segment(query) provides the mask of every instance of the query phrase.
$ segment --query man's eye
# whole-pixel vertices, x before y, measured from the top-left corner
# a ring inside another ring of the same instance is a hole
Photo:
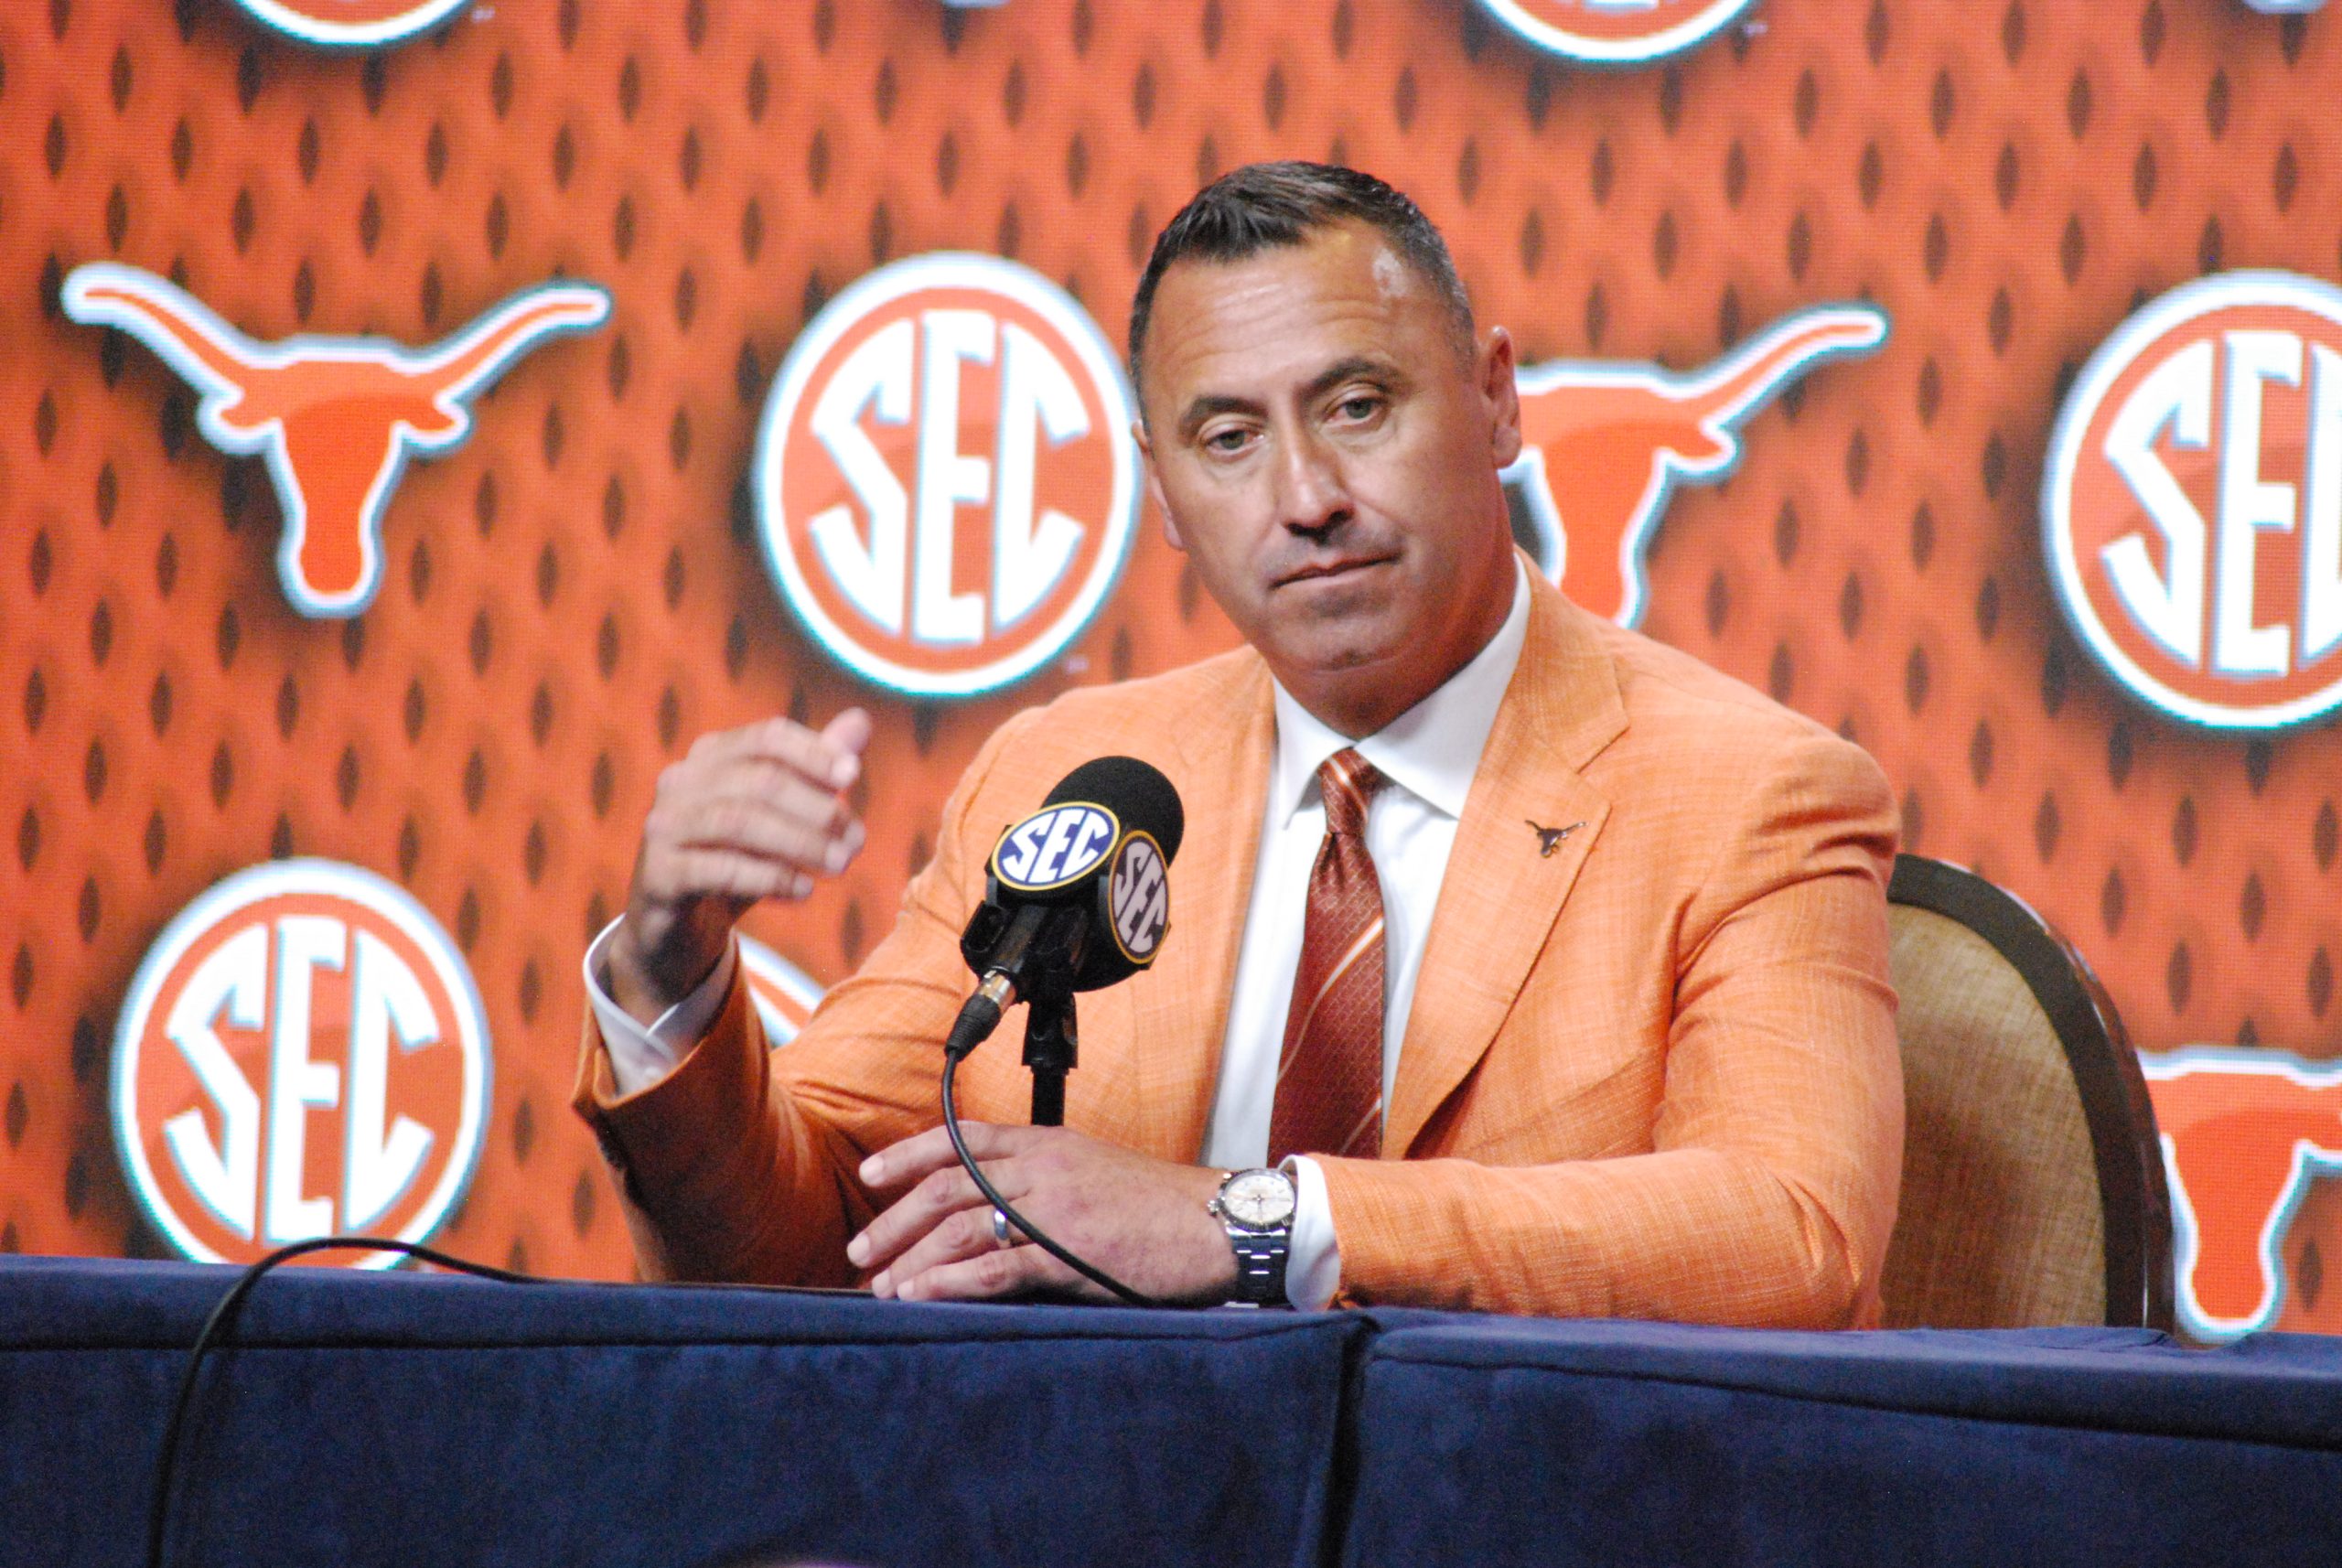
[[[1213,432],[1204,436],[1202,445],[1209,450],[1221,455],[1231,455],[1242,450],[1249,441],[1249,433],[1240,428],[1230,428]]]
[[[1381,405],[1380,397],[1368,393],[1357,393],[1343,399],[1338,406],[1338,411],[1344,418],[1360,422],[1370,419],[1378,413]]]

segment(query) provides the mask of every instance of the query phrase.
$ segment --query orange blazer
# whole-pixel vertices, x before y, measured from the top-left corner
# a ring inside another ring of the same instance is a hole
[[[1534,576],[1528,636],[1460,822],[1408,1020],[1380,1160],[1323,1159],[1347,1303],[1808,1327],[1874,1324],[1900,1169],[1903,1111],[1883,893],[1896,840],[1892,795],[1864,752],[1692,659],[1585,614]],[[1172,925],[1154,970],[1080,1000],[1080,1056],[1067,1092],[1067,1124],[1178,1163],[1198,1160],[1211,1104],[1273,747],[1271,682],[1263,662],[1248,648],[1155,678],[1071,693],[1001,726],[946,803],[935,859],[908,885],[897,927],[786,1048],[768,1052],[741,983],[709,1036],[660,1084],[620,1098],[590,1015],[575,1101],[616,1168],[645,1276],[850,1284],[843,1243],[875,1211],[854,1171],[865,1154],[939,1123],[940,1044],[972,983],[956,949],[994,839],[1080,761],[1118,751],[1153,762],[1175,782],[1187,810],[1186,843],[1171,873]],[[963,1116],[1021,1122],[1028,1113],[1018,1009],[961,1070]],[[1547,854],[1532,824],[1575,827]]]

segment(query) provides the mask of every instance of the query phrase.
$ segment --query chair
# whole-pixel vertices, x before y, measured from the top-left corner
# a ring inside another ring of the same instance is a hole
[[[1938,860],[1899,855],[1889,889],[1892,977],[1901,1001],[1898,1026],[1907,1111],[1901,1204],[1882,1280],[1885,1326],[1975,1327],[2078,1325],[2173,1326],[2172,1215],[2161,1146],[2142,1073],[2115,1012],[2081,958],[2034,911],[1981,876]]]

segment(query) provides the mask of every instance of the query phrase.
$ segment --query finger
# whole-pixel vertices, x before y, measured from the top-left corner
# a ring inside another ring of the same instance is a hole
[[[849,1262],[865,1269],[885,1267],[922,1242],[930,1233],[963,1216],[976,1216],[967,1224],[952,1230],[942,1244],[948,1250],[964,1240],[972,1250],[980,1223],[988,1240],[991,1200],[984,1197],[964,1169],[956,1165],[931,1172],[880,1214],[846,1246]],[[1013,1171],[1004,1164],[985,1168],[986,1177],[1014,1204],[1022,1192]]]
[[[671,834],[672,824],[714,799],[750,798],[784,801],[816,822],[843,824],[853,813],[834,792],[774,760],[751,757],[716,757],[697,752],[666,766],[659,774],[643,831],[646,840]]]
[[[1080,1286],[1079,1278],[1036,1245],[1021,1245],[1012,1249],[991,1251],[969,1259],[944,1263],[901,1281],[895,1293],[904,1300],[983,1300],[1045,1289],[1057,1290]]]
[[[765,800],[832,833],[841,833],[857,822],[853,808],[839,791],[809,780],[785,765],[767,757],[749,757],[714,766],[701,786],[691,792],[693,798],[747,797]]]
[[[830,789],[841,789],[851,783],[859,771],[858,757],[793,720],[779,717],[704,736],[693,746],[693,759],[710,765],[748,757],[763,757],[790,768],[809,780]]]
[[[866,843],[866,829],[842,800],[767,760],[730,764],[720,773],[656,801],[645,827],[646,843],[740,849],[782,856],[815,873],[843,871]],[[758,820],[771,824],[769,831],[756,826]],[[789,835],[786,841],[770,837],[773,832]]]
[[[781,801],[756,793],[729,793],[694,800],[678,807],[669,818],[668,841],[677,846],[735,849],[786,859],[808,871],[843,871],[866,837],[860,824],[832,811],[825,802]]]
[[[847,766],[838,782],[839,789],[850,785],[860,772],[860,758],[869,744],[875,730],[874,721],[867,712],[857,707],[850,707],[836,714],[821,733],[821,738],[844,757]]]
[[[883,1296],[897,1294],[899,1285],[936,1267],[1007,1250],[995,1229],[994,1207],[981,1201],[945,1216],[891,1260],[883,1260],[884,1265],[871,1281],[872,1293]]]
[[[800,898],[811,894],[813,877],[792,865],[770,858],[727,850],[676,848],[647,860],[638,881],[640,893],[654,904],[672,906],[704,897],[718,897],[748,904],[768,897]]]
[[[937,1170],[958,1165],[958,1159],[946,1129],[939,1126],[903,1140],[867,1157],[858,1170],[863,1183],[876,1192],[903,1191]],[[1037,1134],[1047,1130],[962,1120],[959,1127],[972,1156],[989,1169],[989,1162],[1015,1156],[1031,1146]]]
[[[833,830],[820,820],[809,822],[801,811],[754,795],[725,795],[679,803],[661,810],[653,832],[661,845],[679,850],[705,849],[744,854],[785,862],[792,870],[841,873],[850,863],[865,839],[858,823]]]

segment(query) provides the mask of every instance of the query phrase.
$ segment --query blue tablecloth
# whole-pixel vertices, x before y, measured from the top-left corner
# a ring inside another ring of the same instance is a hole
[[[340,1564],[705,1565],[820,1561],[876,1564],[1681,1565],[2332,1564],[2342,1558],[2342,1340],[2265,1335],[2222,1352],[2190,1351],[2137,1330],[1799,1335],[1410,1314],[1152,1313],[1101,1308],[907,1305],[809,1293],[581,1284],[504,1285],[442,1276],[295,1269],[270,1276],[245,1305],[231,1348],[209,1360],[177,1496],[170,1562],[241,1568]],[[163,1422],[199,1324],[236,1276],[229,1269],[111,1261],[0,1259],[0,1566],[138,1563]]]
[[[1357,1316],[1224,1310],[1193,1315],[1062,1307],[921,1306],[799,1293],[570,1284],[510,1285],[446,1277],[289,1268],[264,1279],[241,1312],[235,1348],[209,1357],[192,1446],[178,1486],[170,1562],[266,1568],[360,1564],[691,1565],[818,1558],[872,1563],[1317,1563],[1326,1540],[1344,1377],[1370,1328]],[[196,1329],[236,1274],[188,1264],[6,1259],[0,1279],[0,1563],[117,1568],[139,1563],[160,1434]]]
[[[1595,1568],[1768,1564],[1857,1568],[1931,1564],[2077,1565],[2333,1564],[2342,1561],[2342,1339],[2270,1335],[2219,1352],[2185,1349],[2146,1330],[2068,1330],[1828,1335],[1740,1332],[1660,1325],[1484,1321],[1394,1327],[1373,1345],[1356,1425],[1359,1455],[1345,1562],[1362,1564],[1581,1564]]]

